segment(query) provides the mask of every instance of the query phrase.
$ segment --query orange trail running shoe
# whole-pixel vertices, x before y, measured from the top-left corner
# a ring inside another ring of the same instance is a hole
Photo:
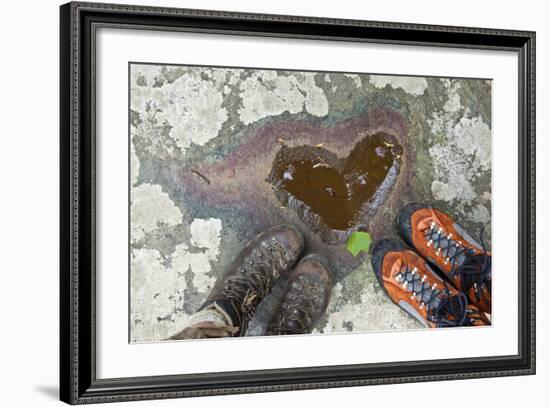
[[[398,229],[407,243],[416,249],[418,253],[441,271],[449,279],[455,288],[466,293],[469,303],[486,313],[491,313],[491,254],[485,249],[484,245],[477,242],[454,220],[447,214],[437,209],[424,204],[412,203],[403,207],[396,219]]]
[[[487,325],[489,320],[472,305],[468,305],[465,294],[455,288],[440,277],[428,264],[424,259],[400,241],[389,239],[383,239],[374,243],[371,249],[371,259],[374,272],[381,286],[391,300],[397,305],[414,317],[426,327],[434,328]]]

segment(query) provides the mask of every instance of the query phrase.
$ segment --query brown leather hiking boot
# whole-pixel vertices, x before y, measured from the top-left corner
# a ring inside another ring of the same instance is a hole
[[[447,214],[435,208],[423,204],[413,203],[405,206],[400,212],[396,220],[397,226],[404,239],[412,246],[427,260],[438,268],[452,283],[454,287],[466,293],[468,300],[480,310],[487,313],[491,313],[491,254],[485,249],[484,245],[477,242],[454,220]]]
[[[303,334],[310,333],[318,320],[325,312],[333,285],[333,278],[326,259],[318,254],[310,254],[302,259],[291,273],[279,308],[270,322],[267,333],[269,335]]]
[[[300,255],[304,244],[303,236],[300,231],[290,225],[279,225],[259,234],[248,242],[220,279],[215,284],[203,304],[192,318],[190,326],[169,339],[187,339],[232,336],[243,336],[259,302],[270,292],[273,284],[282,274],[288,271],[293,267]]]
[[[426,261],[404,244],[396,240],[383,239],[374,243],[371,249],[371,260],[375,274],[382,288],[391,300],[425,326],[432,328],[483,325],[488,325],[488,320],[474,306],[468,305],[465,294],[453,287],[432,270]]]

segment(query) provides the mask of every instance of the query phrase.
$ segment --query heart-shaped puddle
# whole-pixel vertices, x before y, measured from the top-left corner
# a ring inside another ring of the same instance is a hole
[[[346,231],[357,225],[363,215],[371,213],[384,201],[392,187],[399,172],[399,166],[402,150],[395,137],[385,133],[377,133],[365,137],[357,143],[347,158],[340,159],[333,153],[321,147],[303,146],[289,148],[284,145],[276,155],[269,179],[277,191],[278,196],[284,204],[296,209],[302,220],[315,230],[320,229],[322,223],[333,231]]]

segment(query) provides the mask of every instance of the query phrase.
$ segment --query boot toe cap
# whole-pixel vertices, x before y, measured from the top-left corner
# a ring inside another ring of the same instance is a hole
[[[375,274],[379,282],[382,283],[382,266],[384,257],[388,252],[406,250],[408,247],[402,242],[398,240],[385,238],[377,241],[372,244],[370,250],[372,267]]]
[[[303,235],[300,230],[296,227],[291,225],[286,224],[282,224],[275,227],[271,229],[272,237],[280,243],[284,247],[288,254],[288,256],[292,263],[296,261],[301,253],[304,247],[304,239]]]
[[[421,203],[413,202],[407,204],[402,207],[398,214],[396,218],[396,225],[399,232],[404,239],[410,244],[412,244],[412,229],[411,218],[414,212],[422,208],[428,207],[429,206]]]

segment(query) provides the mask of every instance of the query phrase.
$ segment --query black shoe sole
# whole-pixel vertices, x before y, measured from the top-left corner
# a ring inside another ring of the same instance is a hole
[[[410,203],[402,207],[395,219],[396,226],[400,234],[407,243],[412,247],[414,247],[412,239],[412,232],[411,217],[413,213],[420,209],[425,208],[431,208],[431,206],[415,202]]]

